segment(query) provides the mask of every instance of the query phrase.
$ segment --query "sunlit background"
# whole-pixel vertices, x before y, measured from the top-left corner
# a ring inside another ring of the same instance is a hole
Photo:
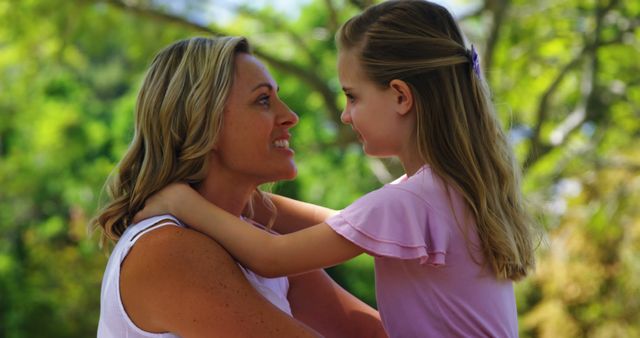
[[[250,1],[90,0],[0,0],[0,337],[90,337],[96,334],[101,276],[108,256],[87,233],[86,224],[95,211],[104,181],[126,149],[132,135],[134,101],[143,73],[156,51],[173,41],[197,35],[246,35],[253,44],[257,55],[267,64],[281,87],[280,96],[302,117],[292,139],[299,168],[299,179],[274,185],[274,192],[339,209],[402,173],[397,163],[365,158],[349,128],[341,125],[338,117],[343,104],[336,76],[334,34],[341,23],[375,0]],[[498,113],[510,136],[524,172],[524,192],[546,236],[538,250],[537,272],[516,286],[521,337],[640,337],[640,32],[640,1],[636,0],[481,0],[477,1],[442,1],[458,18],[469,39],[480,50],[484,75],[491,86]],[[375,305],[372,259],[362,256],[329,271],[336,280],[366,302]]]

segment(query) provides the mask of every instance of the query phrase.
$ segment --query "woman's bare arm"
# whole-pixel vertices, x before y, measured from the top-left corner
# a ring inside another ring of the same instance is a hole
[[[382,325],[378,312],[345,290],[336,283],[321,269],[305,274],[289,277],[290,285],[288,298],[290,302],[293,314],[297,318],[319,332],[326,337],[388,337]]]
[[[151,332],[172,332],[183,337],[317,337],[318,333],[278,309],[255,290],[248,282],[228,253],[213,240],[193,230],[171,226],[165,226],[143,235],[129,253],[121,268],[121,298],[129,316],[138,327]]]

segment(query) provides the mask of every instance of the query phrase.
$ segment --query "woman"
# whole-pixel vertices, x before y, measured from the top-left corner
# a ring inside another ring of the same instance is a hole
[[[178,42],[166,48],[157,55],[148,71],[137,100],[135,136],[108,187],[112,199],[95,219],[94,225],[101,227],[106,238],[117,240],[103,279],[98,337],[302,337],[322,335],[329,336],[384,336],[378,313],[339,287],[321,270],[290,278],[263,278],[240,266],[212,239],[186,227],[169,215],[151,218],[132,224],[133,216],[141,209],[149,196],[172,182],[187,181],[206,199],[247,222],[251,222],[252,197],[263,196],[257,189],[260,184],[295,177],[296,169],[289,144],[290,130],[299,119],[277,96],[277,85],[261,63],[250,54],[248,42],[243,38],[224,37],[220,38],[195,38]],[[320,218],[327,216],[320,208],[311,211]],[[258,205],[262,216],[268,207]],[[256,205],[268,199],[258,197]]]

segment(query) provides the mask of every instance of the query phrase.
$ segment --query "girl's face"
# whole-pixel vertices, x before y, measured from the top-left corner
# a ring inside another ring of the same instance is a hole
[[[289,148],[290,133],[289,129],[297,124],[299,117],[286,106],[277,95],[278,87],[274,80],[262,64],[254,57],[248,54],[241,53],[236,56],[236,71],[225,109],[222,128],[214,150],[217,155],[217,174],[226,174],[250,183],[259,184],[285,179],[291,179],[296,176],[297,170],[293,159],[294,151]]]
[[[382,88],[366,77],[358,59],[355,51],[346,50],[339,53],[338,62],[338,73],[340,82],[346,97],[346,106],[340,117],[343,123],[351,125],[352,129],[356,132],[366,154],[371,156],[384,157],[399,156],[406,136],[406,123],[402,122],[401,115],[397,113],[398,101],[397,92],[390,87]]]

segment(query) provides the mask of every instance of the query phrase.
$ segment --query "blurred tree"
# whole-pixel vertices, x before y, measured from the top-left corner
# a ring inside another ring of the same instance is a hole
[[[251,40],[257,55],[269,65],[281,87],[280,95],[302,118],[294,133],[293,146],[298,149],[299,179],[275,185],[274,191],[338,209],[401,173],[398,163],[365,158],[349,128],[340,124],[339,113],[343,104],[336,76],[334,34],[341,23],[373,1],[310,0],[296,17],[289,17],[271,7],[234,6],[236,17],[227,22],[202,19],[210,3],[206,1],[115,0],[37,1],[2,0],[0,4],[0,131],[0,337],[82,337],[96,334],[100,283],[106,257],[85,232],[85,225],[94,212],[102,184],[126,148],[131,136],[133,107],[141,75],[154,53],[172,41],[195,35],[245,35]],[[548,236],[541,246],[537,272],[517,286],[521,333],[525,337],[587,336],[592,337],[640,337],[640,267],[638,261],[640,246],[640,160],[640,80],[639,45],[640,4],[636,1],[596,0],[543,1],[485,0],[459,16],[464,30],[482,52],[484,73],[492,87],[497,108],[525,170],[525,191]],[[363,256],[330,271],[338,281],[367,302],[375,304],[371,259]]]
[[[95,335],[99,305],[100,280],[106,257],[86,234],[86,225],[95,209],[97,196],[106,177],[125,148],[131,136],[132,110],[139,77],[153,52],[169,42],[184,37],[189,31],[178,29],[165,30],[158,24],[141,21],[103,4],[61,1],[1,1],[0,7],[0,128],[0,337],[85,337]]]

